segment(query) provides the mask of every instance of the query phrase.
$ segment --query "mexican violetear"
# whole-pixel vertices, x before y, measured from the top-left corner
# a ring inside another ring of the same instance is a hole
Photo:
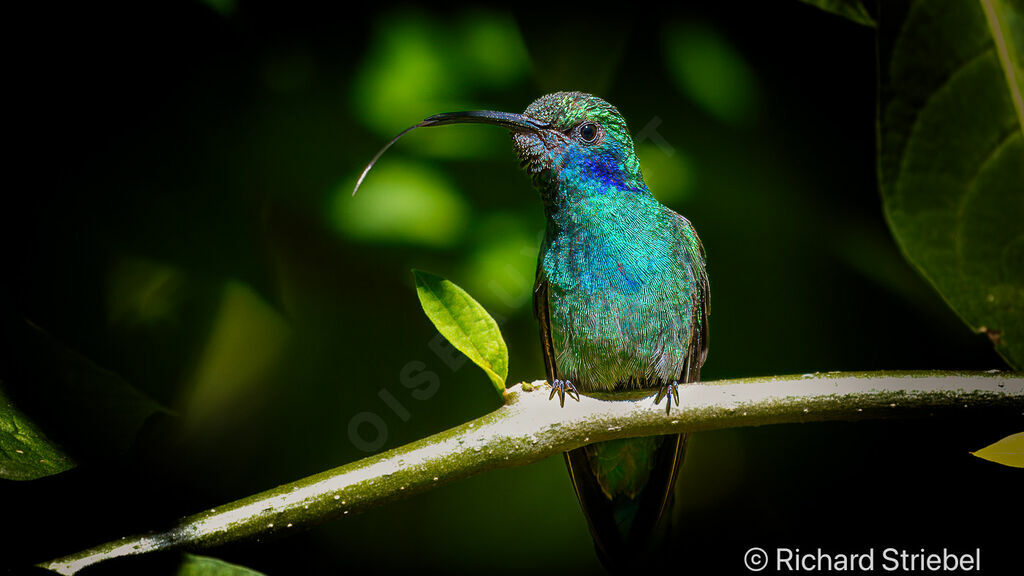
[[[472,122],[498,125],[510,129],[518,156],[541,196],[547,223],[538,259],[533,298],[547,377],[563,406],[565,394],[578,398],[577,392],[648,388],[659,390],[655,402],[678,400],[678,384],[697,382],[707,353],[709,289],[702,245],[690,221],[658,202],[645,183],[626,122],[614,106],[593,95],[577,92],[559,92],[540,97],[521,114],[485,111],[443,113],[426,119],[415,127]],[[568,470],[603,563],[614,571],[635,568],[644,562],[670,498],[686,445],[685,434],[606,441],[573,450],[565,454]]]

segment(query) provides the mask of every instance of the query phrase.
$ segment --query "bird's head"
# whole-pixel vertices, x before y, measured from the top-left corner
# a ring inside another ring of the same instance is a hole
[[[633,142],[624,119],[616,108],[601,98],[580,92],[558,92],[543,96],[528,106],[523,115],[545,124],[547,128],[540,130],[512,131],[518,157],[536,185],[543,190],[558,182],[564,185],[582,185],[586,183],[612,185],[628,189],[645,188]]]

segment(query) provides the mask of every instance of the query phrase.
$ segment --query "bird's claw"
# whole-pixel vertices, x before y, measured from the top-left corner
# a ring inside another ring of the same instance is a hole
[[[557,393],[559,397],[561,407],[564,407],[564,400],[566,393],[579,403],[579,395],[574,385],[568,380],[555,379],[551,384],[552,389],[548,399],[551,400],[555,395]]]
[[[658,405],[662,399],[668,396],[668,399],[666,403],[666,414],[669,414],[671,407],[673,398],[677,407],[679,404],[679,386],[677,381],[673,381],[662,385],[655,399],[655,404]]]

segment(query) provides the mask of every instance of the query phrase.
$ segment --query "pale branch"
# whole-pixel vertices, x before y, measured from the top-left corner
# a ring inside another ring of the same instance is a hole
[[[664,402],[656,407],[650,394],[613,393],[566,401],[564,408],[548,398],[550,388],[542,381],[514,386],[506,392],[506,403],[496,411],[439,434],[185,518],[167,531],[127,537],[38,565],[62,574],[73,574],[84,567],[113,558],[174,549],[199,550],[247,538],[285,534],[326,520],[360,512],[491,469],[523,465],[590,443],[620,438],[773,424],[911,417],[1021,416],[1024,409],[1024,376],[1018,372],[919,372],[821,373],[791,376],[726,380],[680,387],[680,404],[666,414]]]

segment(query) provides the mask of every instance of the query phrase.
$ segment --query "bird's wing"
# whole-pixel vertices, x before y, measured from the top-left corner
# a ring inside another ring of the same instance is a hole
[[[694,228],[686,218],[666,208],[676,223],[676,236],[680,243],[680,262],[688,271],[696,286],[691,311],[691,335],[688,350],[687,365],[683,377],[686,382],[698,382],[700,378],[700,370],[705,361],[708,352],[709,334],[708,322],[710,297],[709,283],[705,265],[705,254],[703,246]]]
[[[547,380],[552,383],[558,377],[555,361],[556,356],[551,333],[548,294],[548,282],[542,266],[542,261],[539,257],[533,294],[533,310],[539,326],[542,353]]]

